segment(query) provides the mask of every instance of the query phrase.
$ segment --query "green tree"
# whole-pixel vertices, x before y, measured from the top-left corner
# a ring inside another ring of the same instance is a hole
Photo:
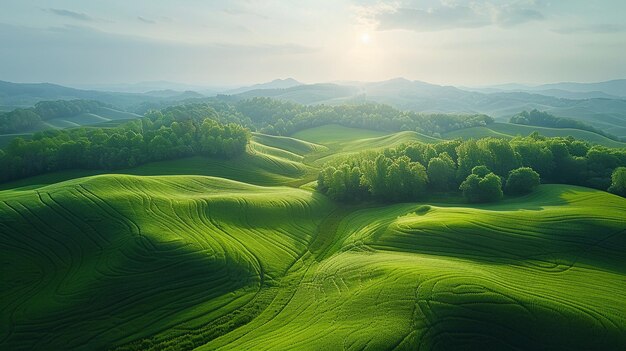
[[[527,167],[522,167],[514,170],[510,171],[506,183],[505,189],[507,193],[512,194],[523,194],[532,192],[540,183],[540,175],[531,168]]]
[[[418,162],[412,162],[408,156],[401,156],[392,162],[388,169],[386,179],[388,193],[384,194],[387,199],[396,201],[415,200],[424,195],[428,179],[425,168]]]
[[[387,194],[387,183],[386,178],[388,173],[388,169],[391,163],[390,159],[381,154],[372,161],[368,161],[364,162],[363,175],[362,179],[364,184],[368,189],[372,196],[379,198],[385,198]]]
[[[475,166],[484,165],[488,165],[491,161],[492,157],[489,150],[485,149],[483,143],[479,144],[476,140],[470,140],[460,144],[456,149],[456,151],[458,158],[458,175],[459,179],[463,179],[467,177]]]
[[[454,162],[447,153],[443,153],[438,157],[432,158],[428,164],[427,173],[430,185],[434,191],[448,191],[454,181],[456,171]]]
[[[460,188],[468,202],[478,203],[479,202],[487,202],[496,201],[502,198],[503,195],[502,190],[502,182],[500,177],[491,172],[482,176],[485,170],[481,167],[475,167],[476,172],[471,174],[461,183]]]
[[[626,198],[626,167],[617,167],[613,172],[611,178],[611,185],[608,190],[610,192],[621,196]]]
[[[481,165],[473,168],[472,169],[471,173],[477,175],[482,178],[484,177],[491,172],[487,166]]]

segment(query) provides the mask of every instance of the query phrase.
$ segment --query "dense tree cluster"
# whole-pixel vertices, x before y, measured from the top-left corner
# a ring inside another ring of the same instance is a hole
[[[192,118],[184,116],[173,117],[156,111],[139,120],[133,121],[116,128],[82,128],[63,130],[53,130],[35,133],[32,140],[14,139],[4,150],[0,150],[0,167],[3,171],[0,175],[0,182],[63,169],[117,169],[130,167],[147,162],[197,155],[231,158],[243,152],[249,140],[249,131],[237,124],[223,124],[216,121],[210,116],[204,118],[200,115]]]
[[[472,173],[461,183],[459,189],[463,192],[463,196],[470,202],[476,202],[474,203],[496,201],[502,198],[503,194],[502,187],[502,182],[501,178],[492,172],[485,166],[477,166],[472,169]]]
[[[540,182],[582,185],[605,190],[613,183],[612,189],[617,193],[626,186],[626,172],[617,167],[626,167],[626,149],[612,149],[587,143],[573,138],[545,138],[534,133],[527,137],[520,137],[509,140],[490,138],[464,141],[456,140],[434,144],[414,143],[376,152],[366,152],[324,165],[318,176],[318,189],[336,199],[344,201],[371,199],[386,201],[418,200],[433,192],[444,192],[461,190],[469,202],[493,201],[502,197],[502,190],[509,194],[523,194],[532,191]]]
[[[62,117],[70,117],[85,113],[95,113],[98,109],[107,106],[97,101],[87,100],[60,100],[58,101],[42,101],[37,103],[33,108],[19,109],[0,114],[0,133],[17,133],[32,130],[41,127],[42,122],[50,119]]]
[[[594,127],[582,121],[570,118],[558,117],[546,112],[542,112],[534,109],[529,112],[524,111],[510,118],[510,123],[526,125],[539,126],[553,128],[568,128],[584,130],[599,134],[614,140],[619,140],[619,138]]]
[[[506,181],[506,192],[510,194],[524,194],[532,192],[540,183],[540,175],[531,168],[529,167],[520,167],[520,168],[510,171],[508,177]]]
[[[626,198],[626,167],[619,167],[615,169],[612,175],[612,180],[611,185],[608,190],[608,191]]]
[[[19,132],[31,130],[40,126],[42,121],[40,117],[35,113],[33,109],[16,109],[10,112],[0,113],[0,134],[18,133]]]

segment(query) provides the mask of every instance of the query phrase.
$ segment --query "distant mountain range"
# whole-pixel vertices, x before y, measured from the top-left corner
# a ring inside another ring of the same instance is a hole
[[[41,100],[76,99],[89,99],[98,100],[128,111],[140,113],[149,108],[157,108],[185,101],[201,101],[217,94],[231,95],[235,98],[268,97],[305,104],[331,104],[372,102],[385,103],[401,109],[423,112],[462,113],[484,113],[503,121],[524,110],[536,109],[549,112],[557,116],[582,120],[609,133],[619,136],[626,136],[626,79],[595,83],[557,83],[531,87],[517,84],[512,84],[473,88],[445,86],[399,78],[378,82],[355,82],[304,84],[292,78],[274,80],[270,82],[220,91],[181,91],[174,89],[177,83],[157,82],[151,86],[164,89],[147,90],[140,93],[75,89],[49,83],[27,84],[0,82],[0,108],[4,110],[32,105]],[[142,83],[144,89],[150,84]],[[190,86],[180,85],[184,89]]]
[[[29,107],[40,101],[51,100],[69,100],[76,99],[97,100],[127,110],[132,110],[145,103],[157,103],[165,101],[179,101],[192,98],[200,98],[205,96],[196,92],[190,91],[180,91],[168,90],[152,91],[145,93],[131,93],[76,89],[54,84],[46,83],[15,83],[0,81],[0,110],[11,110],[15,108],[25,107]]]
[[[252,85],[253,86],[241,87],[225,91],[224,90],[223,94],[231,95],[243,93],[248,91],[270,89],[285,89],[295,87],[303,84],[292,78],[287,78],[285,79],[276,79],[270,82]]]
[[[496,85],[484,87],[464,87],[461,89],[488,93],[499,92],[531,92],[543,95],[572,99],[608,98],[617,99],[626,99],[626,79],[618,79],[609,81],[593,83],[578,83],[568,82],[547,84],[535,86],[531,86],[516,84],[510,84]]]

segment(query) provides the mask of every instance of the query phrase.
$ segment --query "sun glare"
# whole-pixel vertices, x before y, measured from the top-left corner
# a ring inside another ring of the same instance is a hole
[[[363,33],[360,38],[361,42],[364,44],[369,44],[371,39],[369,34],[367,33]]]

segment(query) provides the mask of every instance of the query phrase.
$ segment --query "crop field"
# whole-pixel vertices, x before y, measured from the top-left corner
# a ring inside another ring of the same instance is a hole
[[[0,255],[3,267],[0,294],[0,349],[151,350],[621,350],[626,344],[626,199],[606,192],[568,185],[542,185],[530,195],[508,197],[495,204],[468,205],[453,198],[421,203],[337,203],[310,188],[323,161],[370,149],[379,149],[411,141],[436,142],[440,140],[414,132],[384,133],[331,125],[304,130],[286,138],[255,133],[246,153],[230,161],[198,157],[153,163],[104,175],[88,171],[57,172],[3,185],[0,191]],[[509,131],[494,129],[490,132],[509,135]]]

